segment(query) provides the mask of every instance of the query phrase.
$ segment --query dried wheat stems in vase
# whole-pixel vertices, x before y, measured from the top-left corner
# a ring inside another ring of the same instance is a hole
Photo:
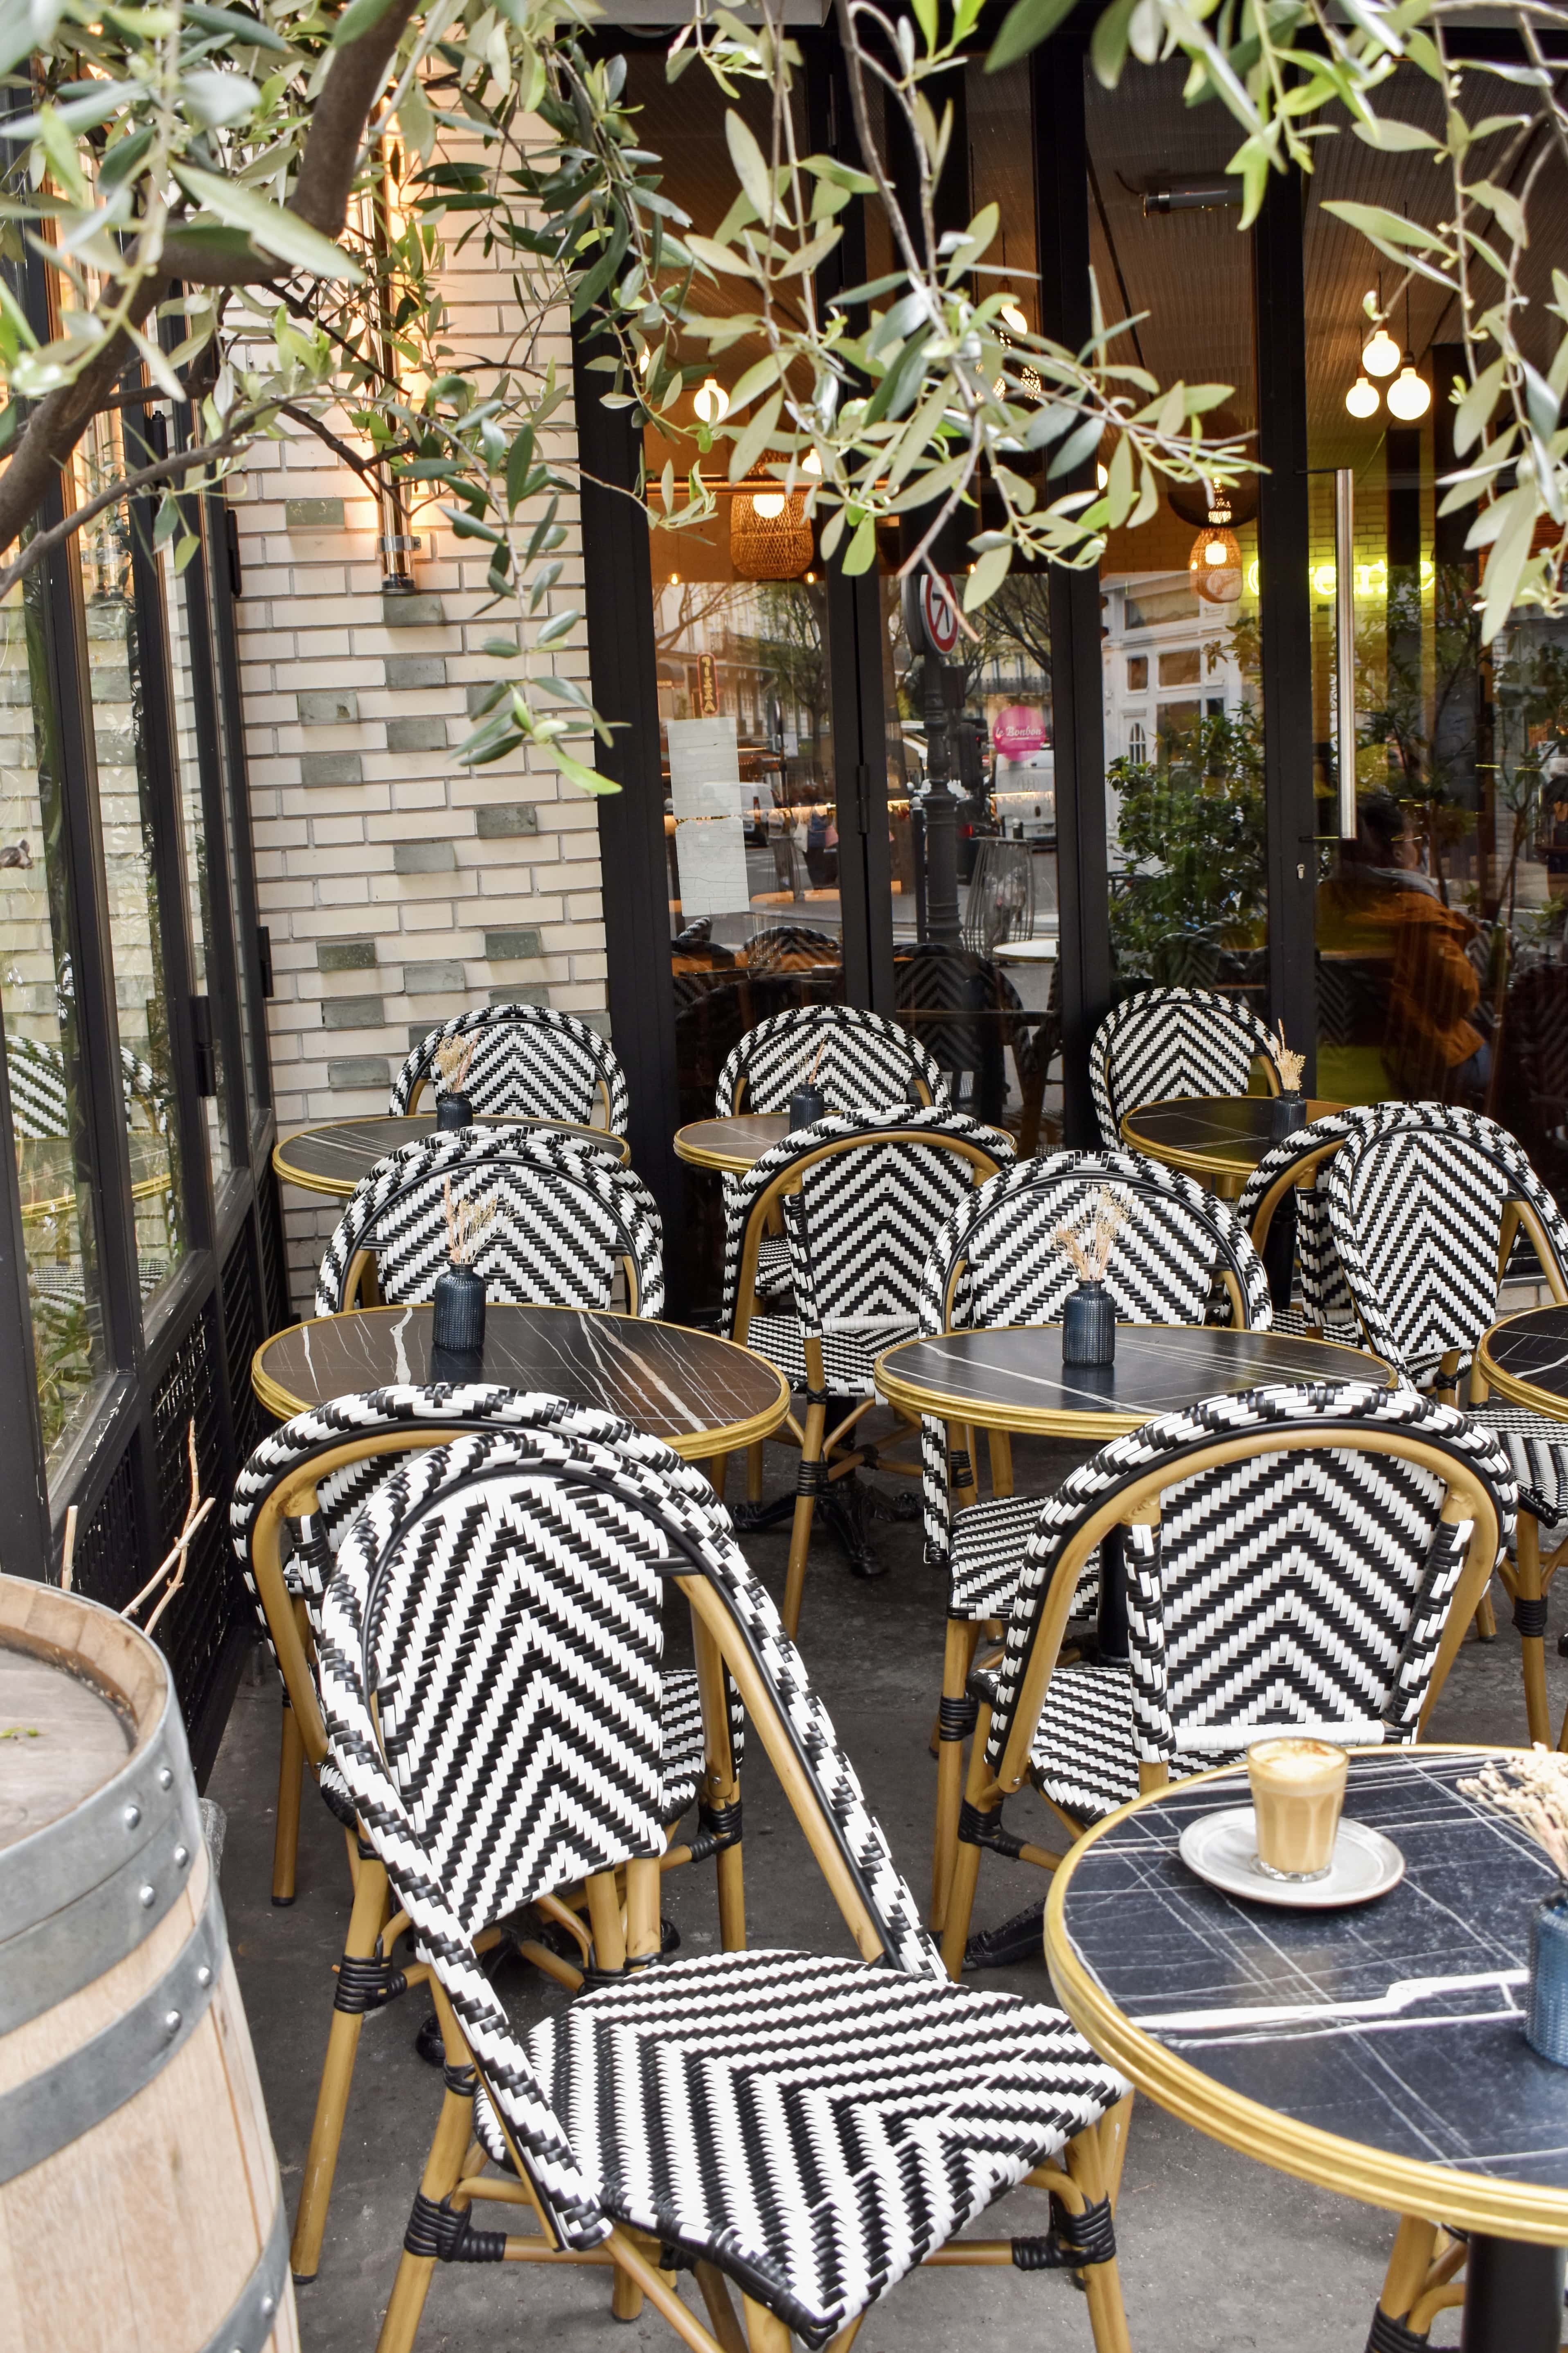
[[[434,1060],[445,1092],[460,1092],[468,1077],[476,1041],[473,1037],[449,1039],[437,1048]]]
[[[1489,1763],[1478,1777],[1457,1784],[1460,1791],[1492,1810],[1516,1819],[1545,1854],[1568,1887],[1568,1755],[1552,1751],[1538,1742],[1529,1753],[1512,1757],[1503,1763]]]
[[[1300,1092],[1305,1064],[1305,1055],[1289,1050],[1285,1042],[1282,1018],[1279,1025],[1279,1042],[1276,1056],[1284,1092],[1296,1093]]]
[[[471,1265],[480,1236],[495,1219],[498,1204],[494,1194],[481,1199],[454,1198],[449,1176],[444,1183],[444,1203],[449,1261],[454,1265]]]
[[[1117,1235],[1126,1221],[1126,1205],[1108,1185],[1101,1187],[1089,1225],[1065,1224],[1058,1228],[1051,1238],[1068,1257],[1083,1283],[1102,1282]]]

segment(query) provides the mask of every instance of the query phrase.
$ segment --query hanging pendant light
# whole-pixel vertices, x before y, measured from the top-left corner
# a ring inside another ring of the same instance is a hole
[[[1410,313],[1410,294],[1407,287],[1405,346],[1399,375],[1386,392],[1389,412],[1403,422],[1414,422],[1426,415],[1431,405],[1431,388],[1416,371],[1411,343]]]
[[[1381,379],[1391,375],[1400,364],[1401,353],[1399,346],[1388,331],[1385,323],[1380,322],[1363,348],[1362,362],[1364,373]]]
[[[730,396],[714,376],[709,375],[693,396],[693,408],[700,419],[710,426],[723,420],[730,405]]]
[[[731,567],[739,578],[753,580],[784,580],[798,578],[812,562],[815,548],[812,528],[804,512],[805,496],[798,491],[791,495],[764,482],[755,490],[738,491],[731,500],[729,539]]]
[[[1376,387],[1362,373],[1346,393],[1344,405],[1349,414],[1358,418],[1365,418],[1376,415],[1380,403],[1380,396]]]
[[[1243,566],[1239,543],[1229,526],[1231,509],[1218,501],[1210,510],[1211,522],[1195,537],[1189,556],[1189,576],[1195,593],[1205,601],[1220,604],[1236,603],[1242,594]]]

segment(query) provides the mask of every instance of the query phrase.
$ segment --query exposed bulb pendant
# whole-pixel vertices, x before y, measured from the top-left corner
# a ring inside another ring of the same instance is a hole
[[[1384,378],[1392,375],[1399,367],[1402,354],[1399,347],[1384,323],[1380,323],[1363,346],[1362,359],[1363,370],[1372,376]]]
[[[1412,356],[1407,352],[1398,376],[1386,392],[1387,405],[1392,415],[1405,422],[1413,422],[1426,415],[1431,404],[1432,393],[1426,380],[1416,372]]]
[[[730,395],[711,375],[703,383],[693,396],[693,408],[704,424],[713,425],[723,419],[730,405]]]
[[[1352,416],[1360,418],[1370,417],[1377,412],[1380,403],[1380,396],[1377,389],[1364,375],[1360,375],[1345,395],[1345,407]]]

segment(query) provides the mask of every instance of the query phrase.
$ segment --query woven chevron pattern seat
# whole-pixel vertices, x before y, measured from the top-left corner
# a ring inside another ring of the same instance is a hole
[[[261,1441],[237,1476],[229,1516],[232,1548],[284,1683],[284,1745],[280,1768],[274,1872],[274,1902],[292,1902],[302,1762],[316,1773],[322,1799],[347,1830],[356,1827],[355,1803],[342,1773],[328,1751],[310,1655],[300,1639],[294,1602],[301,1604],[312,1642],[342,1535],[361,1508],[395,1472],[404,1453],[474,1430],[583,1431],[633,1462],[664,1463],[667,1450],[628,1424],[553,1399],[483,1383],[398,1387],[340,1398],[296,1416]],[[333,2010],[332,2039],[347,2050],[346,2070],[324,2069],[295,2239],[296,2274],[311,2276],[319,2260],[361,2013],[340,2005]],[[676,1824],[702,1794],[709,1747],[698,1676],[692,1668],[665,1668],[658,1687],[660,1771],[657,1812],[666,1827]],[[718,1857],[721,1931],[729,1945],[741,1907],[740,1807],[734,1780],[742,1755],[743,1716],[731,1689],[727,1728],[731,1788],[715,1812],[703,1807],[702,1851]],[[379,1967],[377,1944],[386,1914],[368,1911],[357,1894],[344,1957],[360,1970]],[[683,1468],[680,1485],[690,1509],[719,1531],[729,1525],[706,1479]]]
[[[1246,1093],[1254,1060],[1262,1060],[1273,1092],[1279,1092],[1277,1040],[1247,1006],[1209,990],[1186,987],[1158,987],[1142,991],[1112,1008],[1100,1024],[1090,1047],[1090,1083],[1102,1143],[1112,1151],[1121,1146],[1121,1120],[1142,1103],[1184,1097]]]
[[[784,1608],[785,1624],[797,1627],[815,1502],[826,1465],[874,1395],[877,1356],[919,1330],[918,1293],[927,1250],[946,1216],[1012,1154],[1008,1138],[966,1115],[940,1105],[918,1112],[895,1109],[852,1117],[833,1114],[784,1138],[737,1179],[726,1204],[724,1313],[731,1336],[768,1357],[805,1397],[807,1407]],[[792,1298],[789,1313],[778,1313],[774,1298],[759,1299],[767,1277],[762,1253],[775,1205],[784,1215]],[[831,1398],[858,1401],[832,1432],[826,1429],[826,1407]]]
[[[1555,1299],[1568,1300],[1568,1221],[1513,1135],[1491,1120],[1453,1105],[1384,1103],[1363,1114],[1327,1167],[1327,1198],[1333,1245],[1368,1344],[1420,1386],[1461,1384],[1479,1339],[1497,1315],[1507,1220],[1531,1240]],[[1568,1423],[1488,1402],[1469,1409],[1496,1430],[1510,1454],[1527,1509],[1519,1525],[1517,1558],[1502,1571],[1521,1641],[1530,1738],[1550,1739],[1544,1685],[1545,1584],[1538,1527],[1568,1535]]]
[[[626,2226],[680,2251],[716,2313],[732,2282],[813,2348],[822,2348],[1004,2190],[1036,2174],[1063,2197],[1100,2353],[1124,2344],[1099,2125],[1125,2089],[1055,2010],[946,1985],[883,1838],[767,1594],[712,1515],[693,1509],[675,1473],[575,1436],[542,1432],[476,1435],[405,1462],[348,1530],[324,1606],[321,1674],[331,1737],[367,1831],[439,1980],[449,2103],[474,2098],[479,2150],[523,2173],[563,2250],[603,2247],[633,2280],[655,2282]],[[660,1587],[679,1577],[753,1704],[752,1713],[865,1959],[826,1959],[788,1950],[635,1964],[652,1954],[657,1727],[649,1702],[660,1664]],[[574,1876],[598,1886],[624,1864],[626,1963],[596,1942],[621,1936],[618,1907],[595,1905],[595,1953],[613,1980],[520,2038],[480,1965],[473,1938],[482,1922]],[[452,2191],[485,2196],[486,2181],[444,2120],[426,2165],[393,2301],[416,2318],[438,2253],[504,2261],[509,2242],[472,2231]]]
[[[999,1663],[973,1685],[983,1707],[947,1914],[943,1955],[961,1965],[982,1849],[1009,1852],[999,1823],[1001,1802],[1028,1778],[1075,1830],[1138,1794],[1141,1769],[1164,1780],[1237,1756],[1264,1730],[1297,1728],[1354,1743],[1414,1740],[1514,1522],[1519,1488],[1498,1436],[1458,1409],[1403,1389],[1352,1382],[1265,1388],[1155,1419],[1073,1471],[1038,1511]],[[1130,1668],[1058,1665],[1061,1643],[1091,1551],[1118,1526],[1126,1563]],[[1451,1495],[1461,1499],[1457,1517],[1443,1517]]]
[[[716,1087],[715,1116],[786,1112],[791,1095],[811,1071],[828,1108],[842,1113],[891,1109],[946,1101],[946,1089],[940,1069],[927,1050],[903,1027],[868,1011],[843,1006],[807,1006],[786,1009],[758,1024],[741,1039],[724,1064]]]
[[[1354,1107],[1320,1117],[1268,1148],[1247,1179],[1234,1207],[1260,1250],[1269,1224],[1279,1213],[1285,1187],[1294,1190],[1296,1215],[1295,1257],[1302,1307],[1289,1321],[1277,1300],[1275,1311],[1276,1329],[1320,1330],[1339,1341],[1355,1344],[1361,1337],[1354,1305],[1334,1246],[1328,1207],[1327,1165],[1344,1139],[1376,1116],[1381,1106]]]
[[[454,1040],[473,1040],[473,1050],[462,1088],[476,1113],[557,1120],[605,1126],[612,1134],[624,1134],[630,1113],[626,1073],[606,1040],[588,1022],[552,1008],[514,1002],[473,1008],[433,1029],[409,1053],[394,1083],[388,1107],[394,1116],[415,1112],[427,1085],[439,1096],[448,1090],[435,1062],[439,1048]]]
[[[643,1181],[584,1139],[520,1126],[439,1131],[400,1148],[378,1163],[357,1186],[323,1254],[315,1296],[315,1314],[331,1315],[353,1304],[365,1252],[374,1245],[381,1297],[388,1303],[428,1299],[447,1261],[445,1198],[496,1201],[496,1216],[479,1236],[473,1261],[490,1299],[605,1308],[613,1303],[616,1275],[624,1271],[629,1309],[657,1318],[663,1307],[662,1230],[657,1206]]]

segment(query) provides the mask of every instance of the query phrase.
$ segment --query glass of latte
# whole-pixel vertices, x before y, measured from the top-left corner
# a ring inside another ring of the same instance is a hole
[[[1247,1763],[1255,1811],[1258,1867],[1268,1875],[1286,1881],[1307,1882],[1325,1878],[1331,1867],[1348,1772],[1346,1751],[1329,1742],[1307,1736],[1279,1736],[1259,1740],[1248,1748]]]

